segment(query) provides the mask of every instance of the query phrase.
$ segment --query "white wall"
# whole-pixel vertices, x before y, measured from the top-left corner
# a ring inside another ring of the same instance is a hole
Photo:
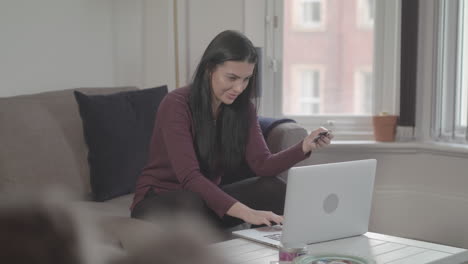
[[[142,77],[143,66],[142,61],[143,53],[142,49],[143,43],[143,20],[142,15],[143,5],[142,1],[111,0],[109,7],[111,14],[111,29],[110,27],[111,46],[107,48],[112,51],[112,57],[111,66],[113,69],[113,85],[120,85],[137,86],[141,87],[143,83]]]
[[[142,38],[143,50],[142,54],[143,66],[143,82],[142,87],[150,87],[167,84],[170,90],[175,89],[175,78],[174,32],[173,0],[143,0],[143,34]],[[122,1],[132,2],[133,1],[123,0]]]
[[[133,85],[141,87],[148,87],[164,84],[174,87],[174,70],[173,38],[169,37],[173,34],[172,0],[136,0],[132,1],[120,0],[44,0],[40,1],[30,0],[1,0],[0,5],[0,97],[79,87]]]
[[[175,66],[174,43],[174,33],[173,0],[110,0],[112,8],[112,39],[114,78],[114,85],[118,86],[123,85],[131,85],[146,88],[162,85],[168,85],[169,89],[175,89]]]
[[[73,1],[53,0],[34,1],[22,0],[2,0],[0,6],[0,96],[6,96],[67,88],[79,86],[106,86],[113,85],[111,13],[111,1],[78,0]]]
[[[179,52],[180,55],[179,60],[180,85],[186,85],[191,79],[198,63],[204,51],[211,40],[219,33],[225,30],[237,30],[247,35],[256,47],[264,47],[264,30],[265,0],[198,0],[194,1],[178,0],[178,7]]]
[[[176,73],[179,77],[178,86],[187,84],[190,80],[200,57],[210,40],[218,33],[227,29],[234,29],[245,33],[256,46],[264,47],[265,43],[264,23],[265,19],[265,0],[199,0],[195,1],[179,0],[177,10],[173,9],[175,0],[103,0],[99,1],[87,0],[44,0],[39,2],[32,0],[2,0],[0,4],[0,97],[85,86],[108,86],[131,85],[146,87],[167,84],[171,90],[176,87]],[[177,44],[179,57],[176,65],[174,40],[176,36],[179,40]],[[178,14],[176,26],[174,23],[174,11]]]
[[[180,85],[182,86],[189,83],[200,59],[205,49],[211,40],[219,33],[228,29],[244,31],[244,0],[206,0],[186,1],[182,0],[179,4],[178,13],[179,42],[180,58],[179,62],[180,68]]]

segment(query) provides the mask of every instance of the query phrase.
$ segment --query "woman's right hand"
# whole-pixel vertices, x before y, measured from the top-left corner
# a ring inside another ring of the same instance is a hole
[[[282,224],[284,220],[284,218],[270,211],[254,210],[239,202],[236,202],[227,212],[228,215],[239,218],[247,223],[256,225],[260,225],[264,224],[271,227],[271,223]]]
[[[304,154],[306,154],[316,149],[322,148],[328,146],[331,142],[331,141],[334,137],[334,135],[328,130],[326,128],[320,127],[320,128],[313,131],[305,138],[304,138],[302,147]],[[319,135],[324,132],[324,135]]]

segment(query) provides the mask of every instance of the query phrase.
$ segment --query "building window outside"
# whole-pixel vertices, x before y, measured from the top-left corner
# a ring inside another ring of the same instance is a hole
[[[358,0],[357,3],[357,14],[356,18],[357,20],[357,24],[359,28],[372,28],[374,23],[375,11],[375,1],[377,0]]]
[[[358,70],[355,72],[354,107],[354,114],[371,115],[373,110],[373,101],[368,99],[373,98],[374,93],[373,92],[373,80],[372,71],[367,67]]]
[[[322,110],[322,97],[321,97],[324,80],[324,68],[322,65],[302,64],[295,64],[290,66],[290,82],[288,86],[292,88],[288,90],[284,90],[283,99],[288,105],[284,110],[286,115],[294,115],[307,116],[320,114]]]
[[[301,108],[300,109],[300,114],[308,115],[315,114],[320,114],[320,73],[318,70],[314,70],[304,69],[299,74],[300,78],[299,82],[300,90],[300,100],[299,98]]]
[[[320,0],[302,0],[301,7],[302,10],[300,18],[301,23],[306,26],[309,25],[316,25],[320,23],[321,19],[321,4]]]
[[[294,4],[293,10],[294,14],[292,17],[295,30],[306,31],[323,30],[324,26],[325,8],[324,4],[325,0],[296,0],[292,1],[286,1],[285,4],[289,4],[289,2]]]

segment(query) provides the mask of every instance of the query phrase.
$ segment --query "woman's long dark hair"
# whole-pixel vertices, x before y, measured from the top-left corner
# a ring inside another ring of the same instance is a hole
[[[241,33],[234,31],[228,30],[220,33],[213,39],[206,49],[195,72],[191,86],[189,103],[194,123],[194,144],[201,171],[207,178],[212,178],[214,171],[222,168],[226,173],[235,172],[244,161],[247,137],[249,125],[250,100],[255,98],[257,71],[257,54],[252,42]],[[231,105],[221,104],[216,122],[213,120],[211,74],[217,67],[227,61],[233,61],[255,63],[253,74],[246,88],[236,99]]]

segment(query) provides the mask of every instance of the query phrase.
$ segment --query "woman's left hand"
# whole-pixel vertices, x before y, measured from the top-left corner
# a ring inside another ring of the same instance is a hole
[[[325,147],[330,144],[334,136],[333,135],[330,131],[323,127],[320,127],[320,128],[313,131],[303,140],[303,143],[302,148],[305,154],[309,153],[313,150]],[[322,135],[325,134],[326,132],[326,135]]]

